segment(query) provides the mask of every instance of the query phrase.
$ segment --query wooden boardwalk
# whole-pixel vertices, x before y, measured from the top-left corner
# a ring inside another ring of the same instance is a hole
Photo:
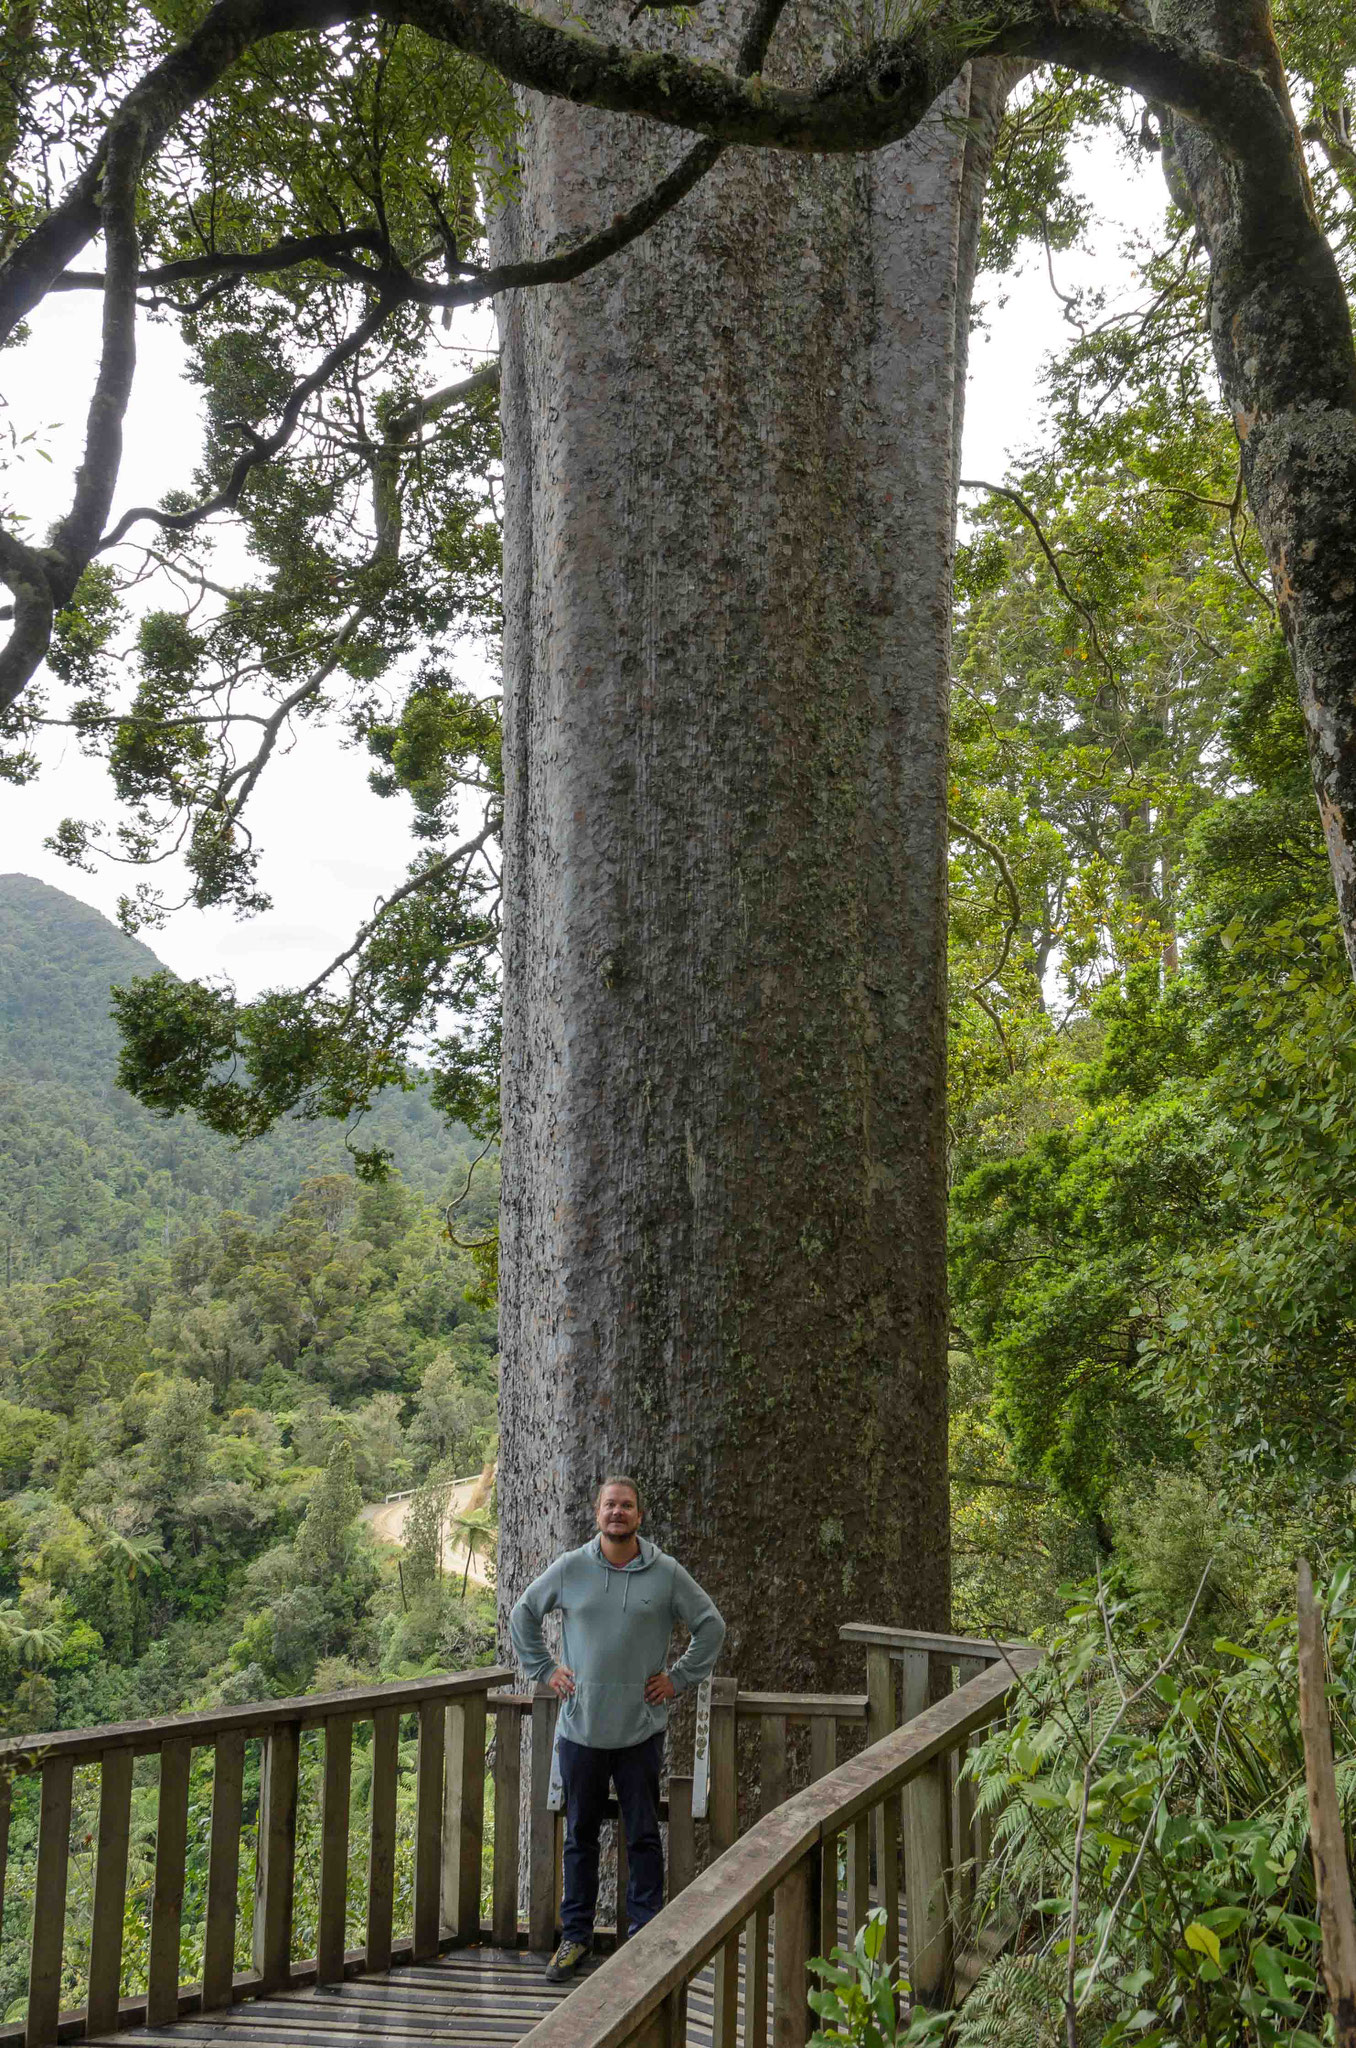
[[[502,1666],[136,1722],[20,1737],[8,1744],[0,1777],[0,1897],[10,1862],[10,1806],[21,1787],[24,1825],[16,1834],[32,1889],[26,2012],[0,2023],[0,2048],[151,2048],[513,2048],[537,2033],[536,2048],[729,2048],[804,2048],[808,1962],[837,1920],[840,1940],[867,1920],[876,1876],[923,2002],[945,2002],[970,1960],[953,1956],[947,1887],[988,1850],[960,1764],[970,1741],[1003,1712],[1039,1654],[1030,1648],[854,1623],[841,1632],[867,1649],[866,1694],[743,1693],[733,1678],[712,1678],[696,1725],[692,1772],[669,1775],[667,1903],[661,1939],[637,1941],[566,1988],[545,1981],[558,1905],[560,1816],[550,1801],[555,1696],[496,1692],[513,1674]],[[131,1884],[130,1851],[144,1824],[132,1794],[155,1779],[154,1879]],[[87,1929],[67,1912],[72,1859],[94,1852]],[[818,1890],[826,1864],[842,1889],[821,1902]],[[906,1930],[900,1897],[905,1878],[915,1907]]]
[[[307,1988],[249,2000],[217,2012],[187,2016],[157,2027],[140,2026],[93,2038],[103,2048],[379,2048],[422,2048],[436,2042],[447,2048],[513,2048],[575,1988],[547,1983],[545,1955],[483,1946],[454,1950],[435,1960],[349,1978],[341,1984]],[[714,1972],[710,1965],[689,1983],[686,2048],[711,2048],[714,2020]],[[846,1898],[840,1901],[840,1938],[848,1940]],[[739,2043],[743,2042],[743,1975],[741,1969]],[[771,1994],[773,1955],[769,1953],[769,2001]],[[901,1909],[901,1953],[906,1937]]]

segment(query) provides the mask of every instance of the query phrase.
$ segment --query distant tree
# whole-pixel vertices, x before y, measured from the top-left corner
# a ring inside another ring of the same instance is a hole
[[[28,1479],[36,1455],[42,1447],[55,1447],[62,1437],[62,1425],[49,1411],[20,1405],[9,1401],[0,1401],[0,1486],[7,1491],[19,1491]]]
[[[416,1493],[406,1512],[403,1534],[403,1564],[405,1583],[411,1592],[436,1584],[443,1576],[447,1518],[452,1482],[449,1476],[434,1473]]]
[[[296,1538],[297,1559],[312,1577],[342,1570],[350,1537],[361,1507],[361,1492],[356,1478],[352,1445],[344,1434],[335,1440],[322,1476],[317,1483]]]
[[[408,1478],[410,1468],[402,1419],[405,1403],[396,1392],[381,1391],[347,1413],[339,1423],[352,1448],[355,1473],[363,1489],[370,1494],[383,1492],[396,1486]],[[383,1377],[378,1370],[372,1377]]]
[[[414,1413],[409,1426],[410,1450],[430,1468],[443,1467],[464,1476],[481,1464],[496,1422],[493,1395],[486,1389],[467,1385],[454,1356],[443,1353],[435,1357],[426,1368],[416,1397]]]
[[[79,1278],[58,1283],[46,1292],[42,1313],[45,1343],[24,1369],[24,1385],[30,1397],[70,1417],[86,1402],[123,1391],[145,1363],[141,1345],[143,1327],[126,1307],[110,1266],[92,1268]]]
[[[207,1388],[179,1376],[168,1378],[158,1389],[148,1417],[143,1448],[140,1485],[145,1497],[159,1511],[169,1510],[193,1494],[200,1484],[206,1467],[210,1397]]]

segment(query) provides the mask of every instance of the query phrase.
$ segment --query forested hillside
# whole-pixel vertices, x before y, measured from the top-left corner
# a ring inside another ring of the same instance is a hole
[[[441,1122],[421,1091],[385,1094],[366,1121],[363,1140],[390,1148],[396,1169],[382,1184],[355,1180],[340,1127],[290,1125],[243,1149],[183,1118],[161,1120],[114,1086],[118,1034],[108,1015],[108,988],[159,966],[149,951],[64,894],[18,875],[0,882],[0,1111],[5,1169],[0,1195],[9,1283],[0,1294],[0,1686],[10,1732],[153,1714],[199,1700],[295,1691],[354,1672],[393,1674],[480,1655],[488,1639],[483,1603],[436,1577],[436,1521],[421,1517],[401,1578],[370,1542],[358,1515],[363,1500],[477,1468],[493,1450],[497,1332],[473,1258],[448,1242],[443,1205],[461,1193],[480,1145]],[[458,1235],[473,1242],[493,1219],[498,1186],[488,1161],[458,1212]]]
[[[388,1149],[406,1186],[433,1203],[459,1192],[480,1146],[463,1131],[450,1131],[422,1088],[386,1091],[351,1132],[341,1123],[283,1123],[258,1143],[237,1146],[187,1117],[157,1119],[115,1084],[121,1038],[109,1008],[108,990],[159,970],[156,955],[85,904],[25,875],[0,876],[0,1139],[7,1168],[0,1184],[0,1249],[6,1279],[50,1280],[75,1270],[91,1256],[129,1253],[154,1241],[163,1247],[230,1207],[261,1221],[279,1216],[309,1176],[352,1171],[346,1141]]]

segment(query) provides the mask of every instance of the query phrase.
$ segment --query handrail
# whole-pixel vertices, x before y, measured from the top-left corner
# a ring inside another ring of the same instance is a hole
[[[795,1721],[810,1721],[821,1718],[830,1718],[847,1722],[866,1721],[868,1712],[868,1696],[864,1694],[840,1695],[820,1695],[740,1691],[736,1695],[736,1712],[741,1719],[769,1716]]]
[[[714,1957],[718,1958],[717,2011],[733,2008],[739,1931],[776,1897],[779,2041],[804,2041],[805,1920],[815,1888],[805,1865],[827,1844],[851,1829],[859,1845],[854,1904],[868,1895],[861,1832],[877,1812],[894,1818],[887,1803],[1001,1713],[1015,1684],[1039,1662],[1039,1651],[1020,1645],[959,1688],[768,1814],[688,1885],[683,1893],[524,2038],[523,2048],[663,2048],[678,2048],[681,2000],[688,1982]],[[813,1909],[823,1925],[823,1898]]]
[[[387,1970],[400,1944],[415,1961],[480,1938],[487,1718],[505,1733],[495,1779],[512,1790],[501,1811],[518,1811],[517,1754],[526,1711],[490,1693],[513,1672],[494,1665],[466,1672],[18,1739],[0,1749],[0,1897],[7,1877],[11,1811],[24,1800],[36,1831],[26,2015],[21,2025],[0,2027],[0,2048],[40,2048],[137,2024],[160,2027],[190,2009],[209,2013],[294,1983],[298,1888],[314,1889],[315,1956],[307,1971],[320,1984],[339,1982],[351,1967],[347,1930],[355,1734],[366,1723],[371,1768],[357,1820],[368,1841],[363,1960],[369,1970]],[[154,1868],[145,1926],[144,1992],[123,1996],[123,1966],[137,1757],[157,1756]],[[87,1841],[96,1836],[87,1954],[68,1971],[67,1904],[73,1832],[78,1833],[83,1800]],[[400,1816],[401,1723],[408,1715],[417,1722],[412,1840]],[[253,1915],[247,1944],[254,1969],[236,1969],[242,1926],[242,1842],[255,1833]],[[518,1830],[502,1828],[494,1856],[496,1899],[511,1883],[516,1936]],[[303,1792],[319,1806],[319,1861],[304,1869],[297,1851]],[[211,1816],[206,1840],[190,1835],[191,1805],[198,1766],[198,1797],[210,1768]],[[190,1864],[196,1858],[205,1880],[191,1929],[184,1926]],[[180,1974],[185,1934],[201,1957],[200,1981],[185,1985]],[[303,1734],[319,1728],[324,1738],[314,1758],[303,1751]],[[410,1884],[398,1887],[397,1872],[408,1855]],[[76,1778],[82,1766],[97,1773],[95,1788]],[[62,2009],[84,1987],[84,2006]],[[409,1931],[395,1927],[398,1900]],[[257,1772],[245,1752],[257,1740]],[[97,1789],[97,1824],[87,1802]]]
[[[58,1757],[79,1761],[113,1750],[130,1750],[134,1755],[154,1753],[169,1739],[183,1739],[198,1747],[228,1733],[246,1740],[268,1735],[279,1726],[289,1724],[304,1729],[320,1726],[336,1715],[365,1719],[381,1709],[415,1710],[426,1701],[484,1691],[513,1679],[512,1668],[495,1666],[460,1673],[317,1694],[115,1724],[60,1731],[0,1741],[0,1769],[30,1770]]]
[[[32,1902],[27,2015],[0,2028],[0,2048],[48,2048],[140,2024],[154,2028],[310,1981],[323,1985],[481,1940],[546,1953],[554,1946],[561,1902],[562,1818],[550,1793],[558,1701],[547,1687],[511,1692],[512,1670],[497,1667],[22,1738],[0,1746],[0,1898],[5,1888],[11,1812]],[[715,1952],[718,2002],[712,2048],[735,2048],[742,1916],[749,1918],[747,2048],[765,2048],[773,1917],[779,2048],[803,2042],[805,1957],[837,1940],[838,1858],[824,1844],[846,1831],[849,1915],[860,1926],[876,1885],[898,1955],[901,1838],[908,1852],[910,1968],[916,1991],[949,1982],[952,1964],[945,1905],[972,1838],[978,1855],[985,1835],[957,1754],[1037,1653],[977,1641],[853,1624],[844,1634],[866,1639],[867,1693],[742,1692],[731,1675],[701,1687],[691,1776],[672,1769],[666,1798],[668,1899],[662,1939],[649,1930],[632,1969],[619,1913],[617,1961],[572,1998],[567,2031],[540,2037],[590,2047],[580,2028],[599,1996],[628,1995],[607,2007],[598,2040],[677,2048],[686,1981]],[[154,1876],[144,1903],[129,1896],[129,1854],[148,1794],[155,1800]],[[124,1929],[140,1923],[134,1977],[124,1977]],[[68,1875],[80,1888],[74,1950],[67,1939]],[[626,1894],[626,1844],[617,1830],[618,1901]],[[366,1861],[364,1893],[350,1898],[353,1859]],[[957,1665],[961,1690],[932,1708],[927,1700],[949,1684]],[[841,1767],[838,1754],[864,1736],[869,1748]],[[192,1828],[210,1787],[210,1827]],[[93,1850],[92,1870],[79,1871],[79,1840]],[[151,1784],[136,1763],[155,1758]]]
[[[1031,1648],[1029,1642],[964,1636],[861,1623],[849,1623],[841,1626],[839,1632],[840,1639],[869,1646],[885,1648],[898,1655],[916,1653],[929,1654],[953,1661],[973,1661],[989,1663],[1005,1660],[1010,1652]]]

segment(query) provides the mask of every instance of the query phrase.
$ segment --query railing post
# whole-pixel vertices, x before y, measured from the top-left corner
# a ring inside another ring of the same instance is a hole
[[[97,1856],[92,1913],[87,2010],[87,2035],[113,2032],[117,2026],[120,1986],[129,1841],[133,1757],[129,1749],[108,1750],[100,1760],[100,1795]]]
[[[695,1841],[692,1811],[692,1778],[681,1775],[670,1775],[668,1792],[668,1898],[672,1900],[680,1895],[695,1875]]]
[[[384,1972],[390,1968],[392,1956],[400,1711],[396,1706],[378,1708],[373,1715],[372,1760],[366,1940],[366,1966],[369,1971]]]
[[[951,1757],[952,1787],[952,1844],[955,1867],[953,1873],[953,1901],[963,1911],[973,1903],[978,1873],[978,1854],[974,1781],[965,1773],[969,1742],[958,1745]],[[960,1659],[958,1663],[958,1685],[962,1687],[985,1671],[987,1664],[983,1659]]]
[[[771,1913],[769,1905],[765,1902],[757,1906],[745,1925],[745,1975],[744,2048],[766,2048],[767,2036]]]
[[[787,1795],[787,1722],[785,1716],[766,1714],[759,1716],[760,1759],[759,1816],[765,1815],[783,1802]]]
[[[253,1933],[253,1960],[263,1989],[285,1988],[290,1978],[290,1949],[294,1886],[299,1731],[295,1724],[282,1724],[273,1730],[263,1744],[258,1829],[256,1891]]]
[[[446,1800],[443,1839],[443,1917],[447,1930],[459,1945],[475,1944],[480,1938],[487,1703],[485,1691],[478,1691],[450,1704],[446,1711]]]
[[[777,1887],[774,1896],[775,1945],[774,1949],[773,2048],[803,2048],[808,2039],[810,2014],[807,2002],[807,1983],[811,1917],[816,1903],[812,1898],[811,1857],[798,1862]]]
[[[870,1910],[870,1815],[864,1812],[853,1819],[847,1829],[847,1881],[848,1939],[850,1943],[868,1918]]]
[[[873,1645],[868,1647],[867,1657],[868,1718],[866,1739],[868,1746],[880,1740],[896,1726],[894,1667],[888,1648]]]
[[[892,1970],[900,1958],[900,1913],[899,1846],[900,1804],[896,1797],[887,1797],[881,1802],[877,1816],[878,1883],[880,1902],[886,1914],[883,1962]]]
[[[614,1832],[616,1874],[615,1941],[619,1948],[629,1937],[629,1923],[627,1909],[627,1895],[629,1884],[629,1858],[623,1818],[619,1810]]]
[[[73,1771],[69,1756],[56,1756],[42,1766],[39,1825],[26,2028],[26,2048],[49,2048],[56,2039],[62,1973]]]
[[[554,1945],[555,1919],[554,1850],[555,1823],[548,1805],[558,1701],[551,1689],[545,1685],[535,1687],[531,1713],[531,1755],[529,1793],[529,1949],[539,1953],[549,1953]]]
[[[930,1685],[930,1657],[926,1651],[907,1651],[901,1661],[903,1665],[903,1719],[906,1723],[923,1711],[928,1705]]]
[[[202,2004],[204,2011],[225,2008],[232,2002],[243,1801],[244,1736],[231,1731],[217,1736],[214,1749],[212,1803],[209,1842],[206,1924],[204,1934]]]
[[[516,1705],[496,1705],[494,1784],[494,1825],[492,1927],[495,1946],[516,1948],[519,1880],[519,1821],[521,1774],[521,1731],[520,1710]]]
[[[716,1954],[714,1965],[714,1982],[712,2048],[736,2048],[738,2029],[738,2008],[740,1949],[740,1937],[737,1929],[724,1942]]]
[[[323,1986],[344,1980],[351,1807],[351,1770],[354,1718],[348,1715],[336,1715],[326,1721],[321,1830],[321,1854],[317,1938],[317,1982]]]
[[[160,2027],[178,2018],[179,1961],[187,1845],[187,1818],[191,1753],[191,1743],[183,1738],[166,1740],[161,1747],[157,1809],[156,1853],[148,1956],[146,2026]]]
[[[937,2004],[949,1979],[949,1942],[945,1886],[949,1865],[949,1765],[942,1758],[903,1789],[904,1872],[907,1914],[909,1977],[914,1998],[925,2004]],[[903,1722],[907,1724],[929,1706],[931,1658],[927,1650],[908,1650],[902,1658]]]
[[[838,1907],[838,1834],[825,1836],[821,1846],[821,1909],[817,1953],[828,1958],[839,1942]],[[836,1764],[837,1721],[830,1714],[812,1718],[810,1777],[812,1784],[832,1772]]]
[[[884,1800],[876,1811],[874,1830],[874,1858],[878,1900],[887,1913],[885,1961],[892,1964],[898,1961],[899,1919],[898,1846],[899,1816],[898,1801]],[[869,1645],[867,1654],[868,1717],[866,1741],[869,1746],[883,1739],[898,1726],[895,1665],[887,1646]],[[855,1938],[856,1927],[848,1931]]]
[[[733,1844],[738,1835],[738,1812],[736,1726],[738,1684],[732,1676],[711,1679],[710,1762],[710,1832],[713,1851],[718,1855]]]
[[[950,1845],[950,1805],[947,1758],[943,1755],[928,1765],[907,1787],[905,1862],[907,1889],[908,1972],[914,1999],[926,2006],[946,2003],[951,1980],[951,1939],[949,1882],[952,1860]]]
[[[426,1701],[419,1708],[412,1958],[418,1962],[436,1956],[439,1948],[442,1851],[444,1812],[445,1712],[440,1702]]]

